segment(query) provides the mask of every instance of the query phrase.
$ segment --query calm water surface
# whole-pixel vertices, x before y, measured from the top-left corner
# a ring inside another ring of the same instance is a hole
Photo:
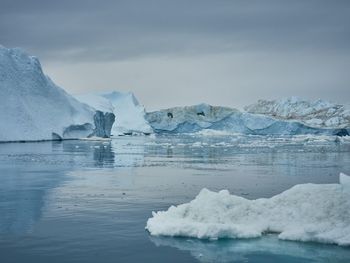
[[[0,144],[0,262],[210,262],[350,262],[350,248],[319,244],[281,241],[273,234],[258,239],[209,241],[184,238],[152,237],[143,229],[152,211],[167,209],[170,205],[187,202],[193,199],[203,187],[213,190],[228,189],[231,193],[249,198],[270,197],[283,191],[298,183],[338,183],[338,173],[343,172],[350,174],[350,140],[322,137],[316,138],[304,136],[289,138],[242,136],[164,136],[156,138],[146,137],[122,137],[107,141],[77,141]]]

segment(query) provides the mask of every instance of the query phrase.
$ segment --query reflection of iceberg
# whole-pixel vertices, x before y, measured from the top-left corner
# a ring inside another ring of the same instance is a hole
[[[350,245],[350,177],[340,174],[340,184],[303,184],[297,185],[286,191],[271,198],[265,198],[250,200],[230,194],[227,190],[223,190],[218,193],[203,189],[193,201],[176,207],[172,205],[167,211],[153,212],[153,217],[148,220],[146,227],[152,235],[183,236],[201,238],[249,238],[258,237],[267,232],[278,232],[280,239],[303,241],[312,241],[326,243],[332,243],[345,246]]]
[[[277,239],[276,235],[268,235],[261,238],[248,240],[244,239],[234,240],[227,240],[211,241],[192,239],[179,238],[159,237],[151,236],[150,239],[156,246],[169,246],[184,251],[189,251],[191,255],[201,262],[347,262],[350,256],[350,251],[344,248],[310,243],[301,245],[296,242],[281,241]]]
[[[0,148],[0,157],[2,163],[9,164],[16,164],[7,166],[1,165],[0,170],[0,212],[0,234],[14,233],[19,234],[27,233],[42,218],[45,205],[52,191],[59,186],[65,181],[67,172],[71,170],[75,167],[112,167],[114,163],[114,155],[110,142],[92,141],[74,141],[68,140],[57,142],[27,143],[22,144],[16,143],[12,143],[2,144]]]
[[[113,151],[115,155],[115,166],[120,167],[134,167],[143,166],[144,162],[145,149],[144,142],[149,139],[143,136],[135,137],[130,137],[126,136],[124,137],[120,137],[113,139],[111,143]]]
[[[112,146],[110,141],[105,141],[81,140],[83,141],[77,140],[79,141],[64,141],[60,144],[56,144],[58,148],[61,144],[63,148],[62,150],[67,153],[71,156],[70,158],[72,162],[80,163],[81,166],[85,164],[81,162],[88,162],[86,163],[88,166],[99,167],[113,167],[115,155],[113,151]],[[90,163],[93,159],[94,163]]]
[[[65,177],[65,167],[59,166],[58,160],[52,157],[48,157],[54,148],[50,142],[44,143],[28,143],[22,144],[14,143],[2,144],[0,148],[1,162],[3,163],[0,168],[0,212],[0,234],[7,234],[11,233],[20,234],[26,233],[31,230],[36,222],[40,220],[47,197],[50,191],[62,183]],[[47,162],[47,158],[51,158],[51,163]]]
[[[14,233],[18,234],[30,231],[37,220],[38,221],[42,215],[42,208],[44,205],[45,197],[47,194],[47,189],[42,189],[49,187],[45,184],[45,180],[40,180],[39,178],[40,183],[38,183],[38,177],[40,173],[36,174],[35,172],[29,173],[25,173],[21,171],[6,170],[0,169],[1,176],[0,197],[1,200],[9,200],[5,202],[1,202],[0,229],[0,233]],[[60,174],[55,174],[56,183],[58,184],[61,179]],[[51,181],[52,187],[54,187],[55,183]]]
[[[94,155],[95,165],[96,167],[113,166],[114,162],[115,155],[113,151],[112,150],[111,144],[110,142],[106,142],[99,145],[96,145],[92,148],[94,148]]]

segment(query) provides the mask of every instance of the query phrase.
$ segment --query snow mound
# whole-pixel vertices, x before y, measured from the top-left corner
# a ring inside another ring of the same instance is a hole
[[[246,111],[251,113],[268,115],[277,118],[288,120],[293,119],[304,123],[310,126],[317,127],[350,128],[350,110],[343,105],[335,104],[320,99],[315,101],[304,100],[296,97],[289,98],[278,100],[260,100],[256,103],[245,107]]]
[[[295,121],[283,120],[269,116],[260,114],[254,114],[240,111],[236,109],[205,104],[200,104],[194,106],[178,107],[152,112],[146,114],[146,119],[152,127],[156,133],[192,133],[207,129],[221,131],[226,131],[230,133],[236,133],[258,135],[296,135],[300,134],[347,135],[349,132],[345,129],[336,129],[328,128],[310,127],[300,122]]]
[[[206,239],[229,238],[253,238],[262,236],[264,233],[273,232],[279,233],[279,238],[284,240],[307,241],[336,244],[344,246],[350,246],[350,210],[349,185],[350,177],[341,173],[340,178],[340,184],[305,184],[297,185],[286,191],[273,197],[251,200],[230,194],[226,189],[216,193],[203,188],[195,199],[188,203],[176,206],[172,206],[166,211],[153,212],[153,217],[148,219],[146,227],[151,235],[182,236]]]
[[[153,132],[153,130],[145,119],[145,110],[143,106],[139,104],[133,93],[129,92],[125,93],[115,91],[107,94],[92,94],[78,95],[77,98],[81,101],[85,103],[98,110],[105,112],[111,112],[115,114],[116,120],[112,128],[112,135],[139,134],[148,134]]]
[[[85,137],[93,132],[93,118],[95,113],[93,109],[86,105],[81,103],[53,83],[43,72],[39,61],[36,57],[30,56],[20,49],[8,49],[0,46],[0,119],[2,124],[0,126],[0,141],[17,141],[40,140],[46,140],[66,138],[76,138]]]

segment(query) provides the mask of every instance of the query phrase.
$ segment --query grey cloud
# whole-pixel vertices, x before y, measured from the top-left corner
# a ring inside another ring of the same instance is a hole
[[[350,3],[346,1],[238,1],[183,0],[173,1],[166,0],[112,1],[21,1],[3,1],[0,13],[0,26],[1,44],[9,46],[21,46],[45,58],[95,61],[116,60],[126,59],[132,57],[160,55],[192,55],[210,53],[273,50],[279,52],[308,49],[329,50],[350,49]]]
[[[19,46],[38,56],[44,65],[44,70],[59,84],[71,92],[81,92],[113,89],[134,91],[147,106],[153,108],[204,102],[234,106],[241,106],[261,98],[275,98],[294,95],[329,99],[344,103],[350,100],[349,84],[350,50],[350,1],[344,0],[140,0],[63,0],[59,1],[37,0],[1,0],[0,5],[0,44],[10,47]]]

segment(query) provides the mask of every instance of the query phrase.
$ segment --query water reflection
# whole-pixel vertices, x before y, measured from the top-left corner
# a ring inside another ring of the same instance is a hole
[[[72,180],[69,171],[77,168],[81,169],[85,167],[101,168],[128,167],[142,166],[144,163],[144,147],[142,139],[129,138],[110,141],[79,141],[77,140],[57,142],[27,143],[17,143],[1,144],[0,151],[0,233],[7,234],[11,233],[16,234],[22,234],[30,232],[35,224],[41,219],[44,207],[49,195],[57,188],[65,184],[66,180]]]
[[[146,152],[145,144],[150,138],[142,136],[138,137],[130,137],[126,136],[112,140],[111,145],[112,149],[115,154],[115,167],[139,167],[144,165]]]
[[[173,204],[188,202],[204,187],[216,190],[227,188],[232,193],[244,196],[248,198],[270,197],[298,183],[310,182],[323,183],[338,182],[338,172],[350,173],[350,144],[338,144],[334,142],[317,143],[305,145],[299,142],[285,145],[283,140],[272,141],[256,139],[250,142],[245,139],[233,137],[221,137],[213,138],[184,136],[156,137],[123,137],[107,141],[72,141],[33,143],[0,144],[0,255],[12,248],[7,255],[17,255],[25,247],[30,251],[35,248],[55,249],[58,240],[63,244],[61,248],[65,252],[77,253],[77,260],[83,258],[85,252],[80,254],[76,251],[96,251],[106,253],[125,253],[127,258],[133,251],[134,242],[144,242],[139,246],[145,250],[139,255],[154,253],[154,259],[164,252],[165,257],[172,253],[174,260],[180,257],[179,250],[193,254],[193,260],[197,259],[203,262],[239,262],[257,257],[268,262],[267,256],[278,262],[312,261],[316,258],[340,262],[350,255],[339,247],[295,243],[278,241],[272,237],[257,240],[205,242],[206,241],[152,237],[150,242],[144,226],[152,210],[163,210]],[[46,236],[50,236],[52,243],[46,242]],[[32,262],[37,262],[38,257],[32,256]],[[15,237],[20,237],[22,244],[18,243]],[[153,243],[160,247],[155,248]]]
[[[102,145],[96,145],[93,147],[94,151],[93,153],[93,157],[95,161],[95,167],[113,166],[115,159],[115,155],[112,149],[111,143],[109,142],[110,143],[105,143]]]
[[[150,240],[158,247],[166,246],[178,249],[182,251],[188,251],[195,258],[201,262],[344,262],[348,262],[350,255],[350,250],[345,248],[334,246],[311,243],[303,243],[278,240],[277,235],[269,235],[262,238],[254,239],[249,239],[208,241],[193,239],[162,237],[155,237],[151,236]]]
[[[7,234],[11,233],[20,234],[30,232],[35,224],[42,217],[43,209],[46,200],[51,190],[59,186],[64,180],[65,175],[64,172],[57,170],[48,170],[46,166],[41,168],[30,166],[25,169],[22,167],[18,167],[11,169],[3,167],[0,168],[0,178],[1,182],[0,187],[0,233]]]

